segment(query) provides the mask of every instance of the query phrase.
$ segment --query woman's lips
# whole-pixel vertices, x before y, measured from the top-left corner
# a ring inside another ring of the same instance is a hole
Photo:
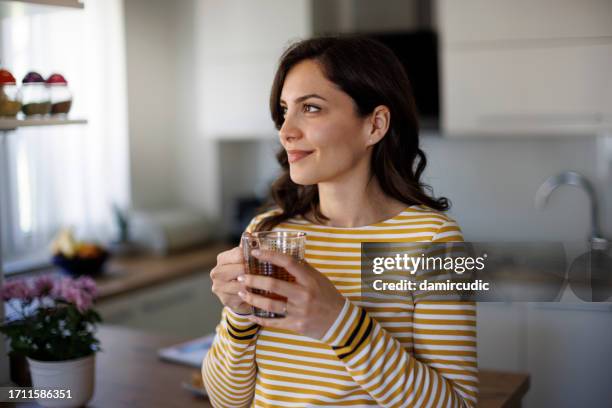
[[[313,151],[290,150],[289,150],[288,149],[287,154],[289,163],[294,163],[311,154]]]

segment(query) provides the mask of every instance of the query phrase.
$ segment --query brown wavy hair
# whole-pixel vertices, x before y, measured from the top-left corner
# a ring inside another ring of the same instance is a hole
[[[280,105],[280,98],[285,79],[292,67],[304,60],[314,60],[319,64],[325,76],[353,99],[358,116],[364,117],[371,113],[377,106],[384,105],[390,110],[390,126],[386,135],[374,146],[371,161],[372,172],[385,194],[407,205],[421,204],[439,211],[447,211],[450,207],[450,202],[446,197],[434,198],[431,194],[431,188],[420,180],[427,163],[425,154],[419,147],[419,132],[416,106],[409,80],[403,67],[391,50],[377,41],[361,37],[324,37],[300,41],[290,46],[281,56],[271,89],[270,108],[272,118],[279,131],[283,124],[283,114]],[[298,185],[290,179],[288,157],[282,146],[276,156],[283,172],[271,186],[270,199],[264,209],[276,208],[280,210],[257,224],[256,231],[268,230],[288,219],[311,211],[318,223],[329,219],[320,212],[318,185]]]

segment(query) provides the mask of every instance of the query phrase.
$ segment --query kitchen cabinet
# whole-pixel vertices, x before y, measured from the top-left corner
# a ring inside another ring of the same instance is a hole
[[[477,306],[477,328],[478,364],[480,368],[509,370],[517,372],[526,372],[526,360],[526,309],[524,303],[480,302]]]
[[[303,0],[288,2],[253,2],[204,0],[199,2],[197,11],[198,27],[195,36],[193,53],[198,64],[195,101],[197,109],[197,131],[203,136],[214,140],[262,138],[274,139],[277,134],[269,115],[269,93],[278,59],[288,44],[287,39],[305,38],[311,35],[311,21],[310,0]]]
[[[468,43],[486,43],[515,41],[552,40],[599,38],[612,36],[612,3],[608,0],[514,0],[463,0],[459,2],[451,0],[438,0],[438,23],[443,31],[445,42],[449,45]]]
[[[441,0],[438,5],[438,21],[441,41],[442,123],[445,134],[456,136],[483,134],[494,136],[569,135],[594,135],[612,130],[612,23],[612,2],[604,0],[568,1],[538,0],[526,2],[471,0],[459,2]]]
[[[612,389],[607,386],[612,375],[612,354],[608,353],[609,341],[612,336],[612,303],[566,302],[556,303],[522,303],[480,302],[477,306],[478,361],[480,369],[499,369],[530,373],[531,388],[524,401],[526,407],[554,406],[559,407],[596,406],[612,406]]]
[[[526,321],[527,333],[526,339],[527,366],[523,369],[531,374],[532,389],[525,399],[525,406],[541,407],[545,406],[564,407],[612,407],[612,390],[609,385],[612,377],[612,355],[609,351],[612,337],[612,304],[608,303],[588,304],[584,303],[571,304],[563,303],[531,303],[529,307]]]
[[[211,284],[208,270],[203,270],[183,278],[170,281],[153,287],[132,292],[100,302],[97,307],[103,319],[104,323],[129,327],[154,332],[164,333],[187,337],[197,337],[213,332],[220,319],[222,306],[218,299],[211,291]]]

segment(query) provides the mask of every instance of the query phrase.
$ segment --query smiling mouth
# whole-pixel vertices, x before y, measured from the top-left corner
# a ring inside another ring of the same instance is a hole
[[[289,163],[294,163],[306,157],[312,153],[314,152],[312,151],[287,151],[287,155]]]

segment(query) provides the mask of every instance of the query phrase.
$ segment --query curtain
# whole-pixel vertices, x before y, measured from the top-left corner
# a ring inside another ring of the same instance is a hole
[[[49,244],[60,227],[72,227],[78,238],[102,241],[110,239],[113,233],[112,203],[124,207],[129,205],[126,73],[122,0],[88,0],[83,10],[52,8],[43,13],[5,18],[0,22],[2,66],[12,72],[19,82],[28,71],[35,70],[45,77],[55,72],[64,75],[73,94],[73,103],[69,118],[87,119],[88,124],[21,128],[15,131],[2,132],[0,150],[0,207],[3,261],[8,274],[29,264],[50,259]]]

